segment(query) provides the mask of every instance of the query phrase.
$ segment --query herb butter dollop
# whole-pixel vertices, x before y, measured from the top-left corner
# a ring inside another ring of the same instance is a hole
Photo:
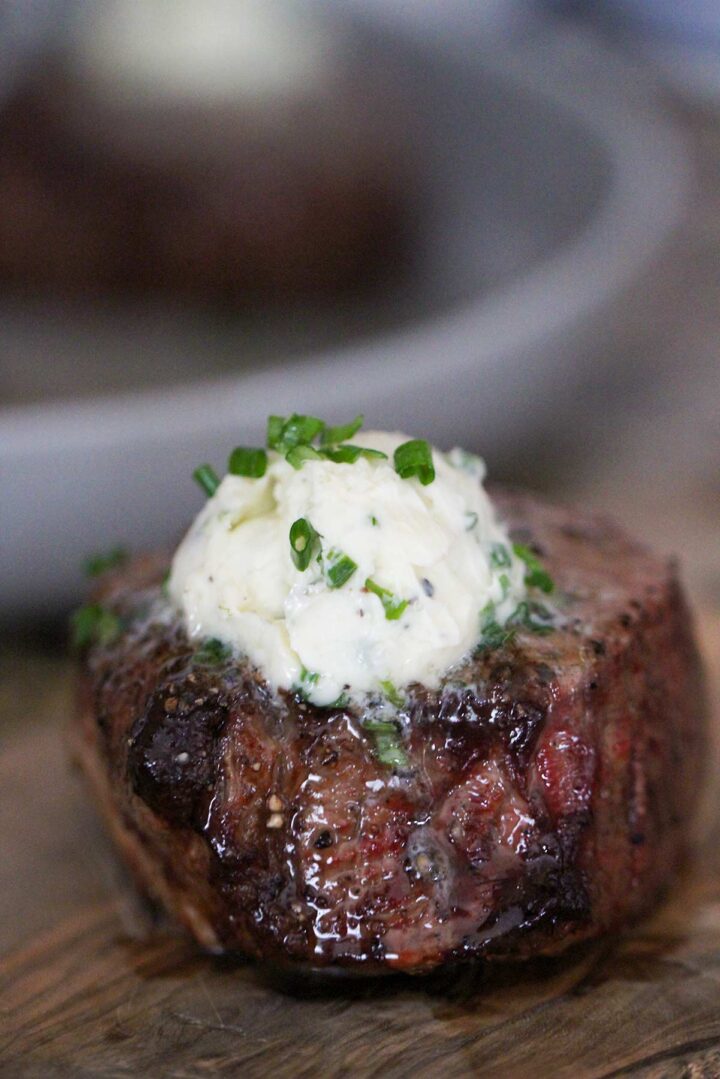
[[[329,705],[342,697],[358,700],[418,681],[430,687],[478,644],[488,610],[501,625],[525,596],[525,571],[483,485],[484,462],[457,449],[445,454],[432,447],[433,481],[423,483],[416,477],[402,478],[393,463],[394,452],[408,440],[404,435],[370,431],[362,435],[363,446],[387,456],[362,455],[349,465],[324,458],[305,460],[299,468],[277,452],[269,452],[263,476],[227,475],[208,500],[175,553],[168,594],[180,610],[190,639],[218,638],[248,657],[274,689],[300,689],[314,704]],[[301,557],[311,542],[312,558]],[[293,528],[295,551],[288,539]]]

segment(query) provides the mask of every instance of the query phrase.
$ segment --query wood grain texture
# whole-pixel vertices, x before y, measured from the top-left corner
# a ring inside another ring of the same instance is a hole
[[[0,1069],[2,1076],[263,1076],[494,1076],[575,1079],[633,1075],[649,1079],[702,1079],[720,1076],[720,796],[718,734],[720,727],[720,618],[708,615],[700,626],[717,718],[708,792],[699,824],[697,856],[658,912],[621,940],[588,947],[561,961],[537,961],[527,966],[414,981],[400,978],[372,984],[281,982],[247,964],[233,964],[199,954],[192,944],[141,910],[94,816],[79,778],[69,771],[64,752],[61,726],[71,704],[70,672],[63,661],[6,655],[0,682],[5,745],[0,756],[0,827],[3,840],[0,881]]]

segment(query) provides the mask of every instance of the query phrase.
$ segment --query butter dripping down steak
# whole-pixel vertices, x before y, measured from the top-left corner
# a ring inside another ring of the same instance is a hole
[[[699,783],[703,743],[703,685],[687,612],[672,565],[654,557],[607,521],[519,496],[497,495],[498,507],[518,540],[535,544],[555,581],[560,627],[544,637],[524,631],[497,650],[481,652],[452,672],[438,692],[414,685],[398,714],[408,765],[396,773],[378,760],[372,738],[351,709],[319,709],[290,694],[273,695],[256,672],[226,659],[199,654],[160,597],[164,565],[147,558],[106,577],[95,597],[120,616],[124,630],[114,643],[85,651],[73,751],[89,776],[114,838],[143,889],[166,906],[205,945],[278,961],[417,972],[468,957],[503,958],[550,954],[626,923],[653,903],[680,860]]]

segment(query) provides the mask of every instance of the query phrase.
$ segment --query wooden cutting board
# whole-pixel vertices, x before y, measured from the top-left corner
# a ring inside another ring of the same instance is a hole
[[[275,984],[250,964],[232,964],[203,956],[184,938],[148,920],[116,863],[78,779],[67,769],[61,730],[71,704],[71,677],[67,662],[18,653],[6,657],[0,680],[5,745],[0,755],[0,949],[0,1075],[5,1076],[302,1076],[459,1076],[481,1074],[496,1077],[720,1077],[720,786],[716,737],[695,860],[658,912],[622,939],[588,947],[562,960],[549,960],[487,974],[477,970],[452,979],[395,979],[376,984]],[[701,620],[701,635],[710,671],[716,733],[720,730],[720,618],[708,616]]]

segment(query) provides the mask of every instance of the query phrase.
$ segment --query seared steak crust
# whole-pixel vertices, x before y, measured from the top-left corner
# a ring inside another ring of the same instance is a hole
[[[535,545],[556,582],[559,627],[544,637],[525,631],[499,649],[480,652],[449,674],[438,691],[414,685],[398,718],[409,765],[395,772],[378,760],[361,715],[349,708],[320,709],[289,693],[274,695],[249,665],[199,654],[161,598],[162,562],[143,560],[104,581],[99,598],[122,618],[123,634],[110,646],[92,648],[84,657],[74,749],[90,777],[116,840],[143,888],[167,906],[207,946],[283,961],[417,972],[457,959],[548,955],[629,922],[654,901],[679,862],[697,789],[703,742],[703,692],[687,611],[671,564],[658,560],[604,519],[505,494],[497,500],[516,537]]]

